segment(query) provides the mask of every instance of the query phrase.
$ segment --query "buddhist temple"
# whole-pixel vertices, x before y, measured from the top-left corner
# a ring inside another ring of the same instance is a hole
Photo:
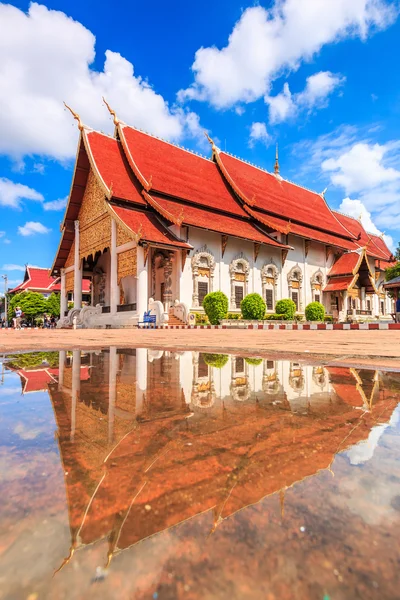
[[[33,267],[26,264],[23,281],[8,293],[15,294],[27,291],[41,293],[45,298],[49,296],[53,293],[60,293],[61,289],[60,276],[54,276],[50,274],[50,269],[46,268]],[[84,280],[82,286],[82,301],[90,302],[90,280]],[[73,301],[73,291],[72,289],[68,296],[68,301]]]
[[[258,292],[265,300],[268,313],[273,313],[280,298],[292,298],[301,315],[310,301],[322,301],[328,314],[339,320],[362,317],[383,318],[392,312],[392,301],[382,287],[385,269],[394,259],[382,238],[366,232],[360,221],[331,210],[323,193],[317,193],[284,179],[281,174],[277,155],[273,174],[220,150],[210,137],[211,153],[207,158],[127,125],[118,119],[114,111],[107,105],[114,119],[115,131],[113,138],[86,127],[71,109],[80,131],[80,136],[71,190],[61,230],[61,238],[51,271],[52,276],[60,278],[62,326],[70,327],[74,318],[78,327],[134,327],[148,310],[155,315],[157,324],[189,323],[193,312],[203,312],[202,302],[207,292],[221,290],[229,297],[229,312],[240,312],[240,302],[249,292]],[[90,306],[82,306],[83,282],[91,282]],[[67,298],[73,292],[75,309],[67,311]]]

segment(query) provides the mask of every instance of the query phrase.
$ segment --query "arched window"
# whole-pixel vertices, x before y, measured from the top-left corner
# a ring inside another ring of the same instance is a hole
[[[318,270],[312,275],[311,280],[312,300],[316,302],[322,302],[322,291],[324,279],[322,271]]]
[[[277,301],[278,270],[274,264],[265,264],[261,271],[262,286],[263,292],[263,297],[266,303],[266,310],[273,312],[275,309],[275,305]]]
[[[243,299],[248,293],[248,284],[250,269],[249,263],[242,253],[240,256],[233,260],[229,268],[231,284],[231,290],[230,307],[232,310],[236,309],[240,309],[240,304]]]
[[[289,297],[295,302],[296,306],[296,310],[302,312],[303,310],[302,289],[302,285],[303,277],[300,266],[298,264],[289,271],[288,276],[288,285]]]
[[[196,252],[192,258],[192,267],[193,287],[192,304],[194,308],[201,307],[205,296],[209,293],[213,291],[213,283],[215,267],[215,258],[205,246],[204,248]]]

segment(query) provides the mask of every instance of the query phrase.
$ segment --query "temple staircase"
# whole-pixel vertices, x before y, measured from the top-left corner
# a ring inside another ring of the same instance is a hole
[[[183,325],[186,324],[180,319],[174,315],[174,310],[172,306],[169,311],[169,315],[168,326],[172,326]]]

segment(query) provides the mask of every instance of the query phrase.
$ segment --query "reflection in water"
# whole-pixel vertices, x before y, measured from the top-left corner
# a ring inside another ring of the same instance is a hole
[[[211,517],[206,535],[212,535],[226,519],[276,493],[279,501],[281,520],[285,519],[285,494],[290,487],[324,470],[333,474],[332,464],[336,454],[346,451],[351,464],[360,465],[371,458],[398,402],[390,376],[377,371],[336,367],[308,366],[299,363],[194,352],[174,352],[139,349],[120,350],[112,347],[103,352],[60,351],[57,358],[41,356],[25,365],[23,356],[8,357],[6,370],[19,373],[22,394],[48,390],[56,422],[56,434],[64,475],[70,533],[70,547],[65,549],[66,558],[56,569],[61,570],[70,562],[77,551],[101,540],[107,542],[102,564],[107,568],[114,557],[137,543],[208,511]]]

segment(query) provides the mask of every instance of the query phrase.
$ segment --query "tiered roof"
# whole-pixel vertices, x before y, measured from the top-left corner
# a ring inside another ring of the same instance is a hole
[[[51,275],[51,270],[47,268],[43,268],[26,266],[26,268],[23,282],[10,291],[12,294],[24,291],[30,291],[44,293],[61,292],[61,287],[60,278]],[[90,282],[87,280],[83,280],[82,287],[83,293],[90,293]]]
[[[109,109],[116,125],[114,138],[85,128],[78,118],[81,135],[73,183],[64,221],[63,235],[53,268],[55,274],[64,265],[74,238],[73,222],[78,216],[90,168],[92,168],[104,193],[108,205],[114,214],[117,209],[119,220],[134,233],[139,243],[144,241],[190,249],[190,245],[169,232],[170,225],[184,225],[206,229],[225,235],[260,243],[286,250],[290,249],[286,237],[280,238],[275,233],[297,236],[349,251],[369,244],[369,254],[382,261],[391,261],[391,255],[382,239],[366,233],[359,222],[335,212],[329,208],[323,196],[245,162],[219,150],[212,141],[212,160],[119,122],[113,110]],[[138,234],[146,232],[147,239]],[[134,217],[129,213],[133,211],[138,211]]]

